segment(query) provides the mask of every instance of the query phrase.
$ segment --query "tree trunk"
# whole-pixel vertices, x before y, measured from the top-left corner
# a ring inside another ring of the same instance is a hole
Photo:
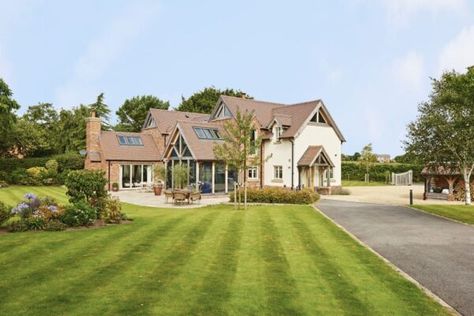
[[[244,210],[248,209],[247,208],[247,181],[245,181],[244,184]]]
[[[237,195],[238,185],[234,183],[234,209],[237,209]]]
[[[466,166],[463,169],[463,174],[465,185],[465,204],[467,205],[471,205],[471,197],[470,182],[470,178],[472,171],[472,167],[470,168]]]

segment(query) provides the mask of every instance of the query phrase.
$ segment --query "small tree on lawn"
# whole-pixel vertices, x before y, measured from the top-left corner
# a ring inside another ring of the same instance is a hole
[[[441,78],[432,80],[432,92],[428,101],[420,104],[418,108],[419,114],[418,119],[408,125],[408,139],[405,143],[407,151],[413,154],[426,164],[434,168],[442,167],[446,170],[458,170],[462,173],[465,184],[465,205],[471,205],[471,196],[470,181],[474,166],[474,68],[470,67],[465,75],[454,71],[444,73]]]
[[[260,139],[256,135],[253,122],[254,112],[247,112],[243,113],[237,111],[235,120],[229,120],[224,123],[224,132],[222,136],[224,143],[214,146],[214,152],[216,159],[221,160],[226,162],[228,166],[236,168],[238,175],[238,182],[244,184],[244,210],[247,206],[247,180],[246,173],[248,166],[253,165],[258,163],[260,159],[258,149],[260,146]],[[234,201],[240,209],[241,194],[240,190],[234,190]]]
[[[369,173],[370,169],[377,160],[377,158],[372,149],[372,144],[367,144],[369,145],[364,146],[358,160],[361,166],[363,166],[366,172],[365,177],[365,182],[369,182]]]

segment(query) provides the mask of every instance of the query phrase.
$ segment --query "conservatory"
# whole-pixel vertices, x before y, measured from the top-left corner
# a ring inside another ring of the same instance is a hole
[[[181,134],[178,127],[174,142],[170,142],[165,150],[164,160],[166,171],[166,188],[177,188],[176,177],[172,175],[177,165],[184,166],[187,170],[187,178],[184,182],[186,187],[194,189],[198,189],[201,193],[227,193],[234,190],[234,186],[237,181],[237,173],[235,169],[228,167],[225,163],[214,160],[212,149],[213,142],[220,140],[220,136],[218,128],[202,127],[193,127],[187,132],[194,133],[187,138],[195,137],[194,141],[202,140],[200,150],[195,152],[189,147],[182,132]]]

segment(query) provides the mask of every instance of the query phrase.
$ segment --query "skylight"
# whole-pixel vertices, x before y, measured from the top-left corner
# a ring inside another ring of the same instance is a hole
[[[215,140],[221,139],[219,132],[217,129],[208,128],[194,127],[194,130],[198,138],[202,139],[206,139]]]
[[[143,142],[140,136],[132,136],[118,135],[118,141],[120,145],[133,146],[143,146]]]

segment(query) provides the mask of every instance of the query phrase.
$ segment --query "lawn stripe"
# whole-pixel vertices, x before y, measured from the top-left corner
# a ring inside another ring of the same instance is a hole
[[[261,232],[261,240],[260,257],[264,263],[264,267],[267,310],[271,311],[270,314],[290,315],[297,315],[302,314],[295,304],[298,297],[298,291],[295,282],[290,273],[289,269],[289,265],[282,247],[280,240],[281,236],[276,228],[273,220],[266,210],[259,210],[259,217]]]
[[[327,283],[330,287],[333,294],[346,312],[353,315],[368,315],[371,311],[371,303],[367,300],[362,301],[358,296],[359,289],[352,283],[347,281],[347,277],[344,271],[339,267],[339,263],[335,260],[331,260],[330,254],[323,249],[317,241],[317,237],[312,233],[307,224],[295,215],[297,212],[287,212],[288,218],[295,229],[301,243],[317,268],[326,279]]]
[[[301,242],[297,232],[290,222],[289,213],[300,212],[304,212],[308,210],[307,206],[292,205],[286,206],[274,207],[270,213],[281,236],[282,246],[286,255],[289,264],[291,275],[295,280],[299,293],[299,302],[298,306],[301,311],[308,315],[343,314],[340,304],[335,298],[322,270],[321,272],[308,254],[305,247]],[[309,221],[313,220],[310,217]]]
[[[225,303],[229,300],[231,293],[230,288],[236,275],[238,260],[238,251],[241,245],[241,240],[244,221],[244,214],[238,211],[234,213],[219,243],[215,257],[209,268],[210,272],[204,279],[204,283],[194,291],[199,292],[199,297],[187,314],[190,315],[219,315],[226,314]]]
[[[222,212],[214,211],[207,214],[194,225],[191,230],[184,235],[173,246],[166,257],[158,261],[148,274],[149,278],[140,283],[138,288],[131,289],[125,296],[124,300],[131,303],[129,305],[121,306],[116,310],[112,311],[111,314],[121,314],[125,315],[137,313],[137,309],[141,309],[138,313],[148,315],[152,314],[151,309],[159,300],[161,296],[157,296],[166,288],[168,284],[172,282],[174,278],[179,275],[180,271],[186,264],[186,263],[193,254],[193,251],[204,237],[211,225]]]
[[[234,282],[231,286],[231,296],[227,304],[229,313],[235,315],[255,315],[262,314],[266,307],[266,295],[264,287],[261,285],[265,284],[264,269],[264,263],[260,257],[261,234],[260,223],[258,219],[258,213],[260,209],[256,207],[251,207],[245,211],[241,211],[244,215],[244,221],[241,242],[241,246],[238,252],[238,263]]]
[[[96,234],[89,234],[85,232],[89,231],[96,232],[95,228],[85,229],[74,231],[52,232],[32,232],[23,232],[0,235],[0,266],[16,264],[19,261],[24,261],[26,258],[39,256],[49,249],[60,248],[64,245],[70,246],[75,244],[72,241],[80,242],[80,236],[82,233],[92,237]],[[135,225],[140,226],[140,222],[135,222],[130,225]],[[114,226],[99,228],[97,229],[110,229]],[[51,240],[51,236],[55,236],[53,240]]]
[[[22,273],[11,276],[12,280],[6,281],[5,279],[0,281],[0,293],[4,293],[0,297],[0,303],[7,301],[12,296],[16,295],[31,283],[32,278],[39,284],[49,279],[53,273],[65,273],[84,262],[78,258],[98,256],[107,247],[109,242],[115,242],[141,230],[149,228],[153,224],[150,224],[139,227],[130,227],[133,225],[123,225],[128,227],[114,227],[104,228],[100,234],[95,234],[92,232],[83,239],[78,238],[67,244],[59,246],[59,252],[55,250],[54,255],[47,256],[47,259],[37,260],[29,256],[20,261],[23,265],[30,261],[32,269],[23,270]]]
[[[171,232],[179,225],[193,217],[193,215],[185,217],[181,216],[171,218],[164,222],[158,225],[154,225],[147,230],[134,234],[129,238],[112,243],[106,248],[117,252],[117,255],[111,257],[103,252],[99,255],[107,259],[105,262],[90,266],[89,270],[81,269],[80,275],[68,279],[68,283],[57,296],[50,296],[36,303],[32,299],[32,305],[39,310],[43,308],[52,314],[58,314],[65,311],[63,304],[67,304],[67,313],[82,309],[87,300],[94,296],[94,293],[100,293],[102,289],[118,279],[111,276],[119,276],[127,270],[131,268],[135,262],[141,259],[141,254],[145,253],[161,242],[163,237],[167,236]],[[63,302],[59,306],[54,304],[57,300]],[[84,279],[93,280],[93,282],[84,282]],[[83,262],[82,266],[88,266],[88,262]],[[51,306],[59,308],[56,312]],[[51,285],[43,284],[47,288]],[[126,252],[121,250],[126,248]]]

